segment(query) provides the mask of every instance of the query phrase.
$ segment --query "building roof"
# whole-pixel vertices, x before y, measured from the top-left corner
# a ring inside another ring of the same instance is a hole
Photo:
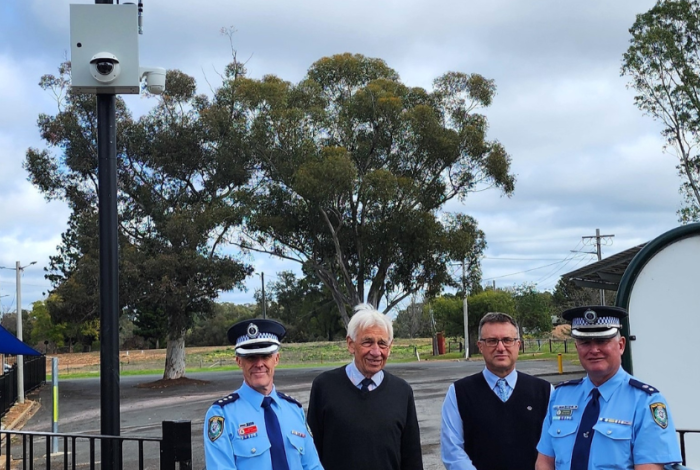
[[[648,243],[644,243],[616,254],[597,262],[583,267],[571,272],[561,275],[562,278],[573,281],[577,286],[590,288],[610,290],[614,291],[617,290],[621,279],[627,267],[636,254]]]

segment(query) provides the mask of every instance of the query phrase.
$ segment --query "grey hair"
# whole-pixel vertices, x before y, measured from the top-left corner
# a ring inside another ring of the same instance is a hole
[[[519,328],[517,322],[509,315],[504,313],[498,312],[489,312],[480,320],[479,327],[479,336],[481,339],[481,334],[482,328],[485,324],[494,323],[509,323],[515,327],[519,337]]]
[[[378,311],[371,304],[362,303],[354,307],[355,314],[351,318],[347,330],[347,336],[356,342],[358,332],[371,327],[379,327],[385,330],[389,337],[389,341],[393,342],[393,328],[391,320],[384,314]]]

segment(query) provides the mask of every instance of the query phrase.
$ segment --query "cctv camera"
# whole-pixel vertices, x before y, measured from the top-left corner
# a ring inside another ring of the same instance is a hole
[[[90,65],[91,73],[94,79],[102,83],[110,83],[118,77],[120,72],[120,66],[119,61],[115,55],[107,52],[101,52],[94,55],[90,61]]]
[[[163,93],[165,88],[166,70],[160,67],[139,68],[139,75],[141,79],[145,78],[146,82],[146,88],[150,93],[158,95]]]

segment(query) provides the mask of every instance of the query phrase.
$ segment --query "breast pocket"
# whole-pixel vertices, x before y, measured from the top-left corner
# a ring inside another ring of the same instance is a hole
[[[632,468],[631,459],[632,426],[614,423],[599,422],[594,426],[595,438],[593,445],[595,452],[591,451],[591,458],[595,467],[603,469],[608,468],[622,468],[620,463],[629,462],[629,468]],[[595,456],[605,457],[600,462]]]
[[[548,430],[555,456],[555,463],[557,468],[562,467],[569,468],[571,460],[571,451],[573,448],[578,427],[578,423],[566,420],[554,420]]]
[[[287,439],[289,443],[292,447],[300,455],[304,455],[307,450],[306,447],[307,442],[305,438],[292,434],[288,434]]]
[[[233,450],[237,468],[240,470],[257,470],[266,467],[269,463],[269,458],[270,445],[269,440],[264,437],[258,436],[254,438],[243,439],[236,436],[233,440]]]

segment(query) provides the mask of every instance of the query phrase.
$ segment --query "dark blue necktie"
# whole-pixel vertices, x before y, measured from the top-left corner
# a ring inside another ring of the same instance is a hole
[[[369,378],[365,378],[360,382],[361,384],[361,389],[359,389],[363,392],[368,392],[369,390],[369,385],[372,384],[373,384],[373,380]]]
[[[600,394],[596,387],[591,392],[591,398],[584,411],[574,445],[570,470],[588,470],[588,465],[591,446],[594,434],[593,427],[596,423],[598,419],[600,410],[599,400]]]
[[[289,470],[286,455],[282,433],[278,419],[271,406],[273,399],[268,396],[264,398],[261,406],[264,408],[264,415],[266,428],[271,447],[271,460],[273,470]]]

